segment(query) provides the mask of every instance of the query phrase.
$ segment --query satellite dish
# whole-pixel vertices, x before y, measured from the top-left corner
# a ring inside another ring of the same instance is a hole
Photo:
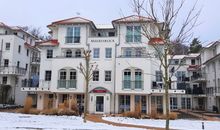
[[[76,15],[80,15],[80,12],[76,12]]]

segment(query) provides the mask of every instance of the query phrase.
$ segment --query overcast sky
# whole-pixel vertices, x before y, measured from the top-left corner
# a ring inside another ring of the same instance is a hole
[[[0,0],[0,21],[5,23],[11,26],[17,25],[22,26],[31,26],[40,27],[45,34],[49,30],[45,27],[52,22],[58,20],[78,16],[80,12],[80,16],[92,20],[96,24],[110,24],[112,20],[128,15],[132,15],[133,13],[131,6],[131,0]],[[199,37],[202,42],[206,43],[220,39],[220,14],[218,10],[220,10],[220,0],[198,0],[197,9],[202,8],[202,13],[200,16],[199,22],[201,23],[195,30],[195,37]],[[196,0],[186,0],[189,2],[185,5],[183,10],[187,10],[189,7]]]

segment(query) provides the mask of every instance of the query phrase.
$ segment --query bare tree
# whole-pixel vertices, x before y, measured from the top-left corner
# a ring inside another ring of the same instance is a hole
[[[37,38],[41,40],[50,40],[51,38],[51,36],[50,35],[42,34],[42,31],[40,27],[25,26],[24,27],[20,27],[25,31],[26,31],[31,34]]]
[[[169,128],[169,92],[168,92],[171,82],[172,82],[170,77],[173,75],[173,72],[169,74],[169,70],[170,64],[168,61],[168,56],[170,60],[175,56],[174,50],[176,43],[186,43],[192,38],[193,34],[192,29],[196,27],[197,25],[198,18],[200,14],[201,10],[196,10],[196,2],[188,12],[185,17],[180,15],[180,12],[183,8],[184,3],[185,5],[185,0],[178,1],[172,0],[164,0],[160,1],[156,0],[133,0],[133,5],[135,13],[140,16],[140,21],[143,20],[141,15],[146,15],[149,19],[150,23],[146,23],[142,22],[142,31],[143,29],[142,35],[148,39],[156,53],[158,54],[158,58],[160,62],[160,65],[164,72],[162,75],[164,84],[165,94],[165,102],[166,110],[165,108],[166,122],[166,130],[170,129]],[[179,18],[183,18],[183,21],[180,25],[177,21],[181,19]]]
[[[84,118],[83,116],[84,122],[86,122],[87,110],[88,112],[87,108],[88,110],[88,91],[89,81],[92,79],[93,75],[93,70],[97,70],[97,65],[93,65],[96,63],[90,63],[91,54],[91,50],[86,50],[82,52],[84,53],[83,54],[86,64],[86,66],[83,66],[81,62],[80,65],[78,68],[83,75],[85,80],[85,87],[84,102]]]

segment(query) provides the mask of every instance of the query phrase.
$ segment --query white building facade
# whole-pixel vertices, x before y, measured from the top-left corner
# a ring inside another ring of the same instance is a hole
[[[186,93],[184,94],[172,94],[170,97],[170,106],[171,110],[185,109],[194,110],[207,110],[206,93],[206,81],[205,74],[201,72],[201,61],[200,54],[198,53],[190,53],[192,54],[182,55],[177,55],[170,57],[169,61],[170,65],[170,72],[172,83],[171,88],[178,89],[184,89]]]
[[[156,108],[158,112],[164,113],[165,104],[163,83],[161,75],[160,64],[159,60],[155,56],[155,52],[152,46],[148,42],[147,38],[141,35],[143,21],[146,25],[151,26],[151,20],[145,17],[133,16],[123,18],[112,21],[112,25],[95,25],[92,21],[79,17],[62,20],[51,23],[48,27],[51,31],[52,36],[52,40],[46,41],[39,44],[38,46],[41,52],[39,87],[22,87],[23,91],[37,92],[37,109],[57,108],[59,104],[76,97],[79,106],[83,106],[84,104],[85,81],[83,76],[80,72],[78,68],[81,62],[85,66],[85,60],[83,57],[83,50],[91,50],[91,63],[98,65],[98,69],[93,71],[93,76],[89,84],[89,91],[88,106],[89,113],[121,113],[125,111],[134,111],[137,103],[141,103],[141,109],[143,113],[150,113],[152,107]],[[168,91],[173,94],[184,94],[186,90],[182,90],[175,88]]]
[[[39,53],[38,51],[34,49],[35,42],[36,38],[32,35],[30,34],[18,27],[12,27],[8,26],[5,24],[0,22],[0,75],[0,81],[1,87],[0,85],[1,95],[0,93],[1,98],[0,103],[4,104],[9,103],[14,104],[23,105],[25,97],[26,97],[27,93],[21,92],[21,88],[22,80],[32,75],[30,73],[32,68],[31,65],[31,59],[32,55],[35,51]]]
[[[220,107],[220,41],[215,41],[206,46],[201,52],[201,70],[204,74],[205,73],[206,81],[206,85],[207,103],[207,110],[210,111],[218,111],[219,113]]]

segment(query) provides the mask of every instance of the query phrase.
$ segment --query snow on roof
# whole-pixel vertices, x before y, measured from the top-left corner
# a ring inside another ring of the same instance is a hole
[[[96,28],[99,29],[113,29],[114,28],[112,24],[95,24]]]
[[[2,22],[0,22],[0,27],[5,27],[11,29],[10,27]]]
[[[58,40],[56,39],[50,39],[52,40],[42,41],[37,43],[38,46],[58,46],[59,44]]]
[[[24,30],[20,27],[18,26],[10,26],[11,29],[17,31],[21,31],[35,38],[35,39],[39,39],[35,37],[35,36]]]
[[[185,58],[195,58],[199,56],[201,54],[199,53],[191,53],[187,55],[185,55]]]

